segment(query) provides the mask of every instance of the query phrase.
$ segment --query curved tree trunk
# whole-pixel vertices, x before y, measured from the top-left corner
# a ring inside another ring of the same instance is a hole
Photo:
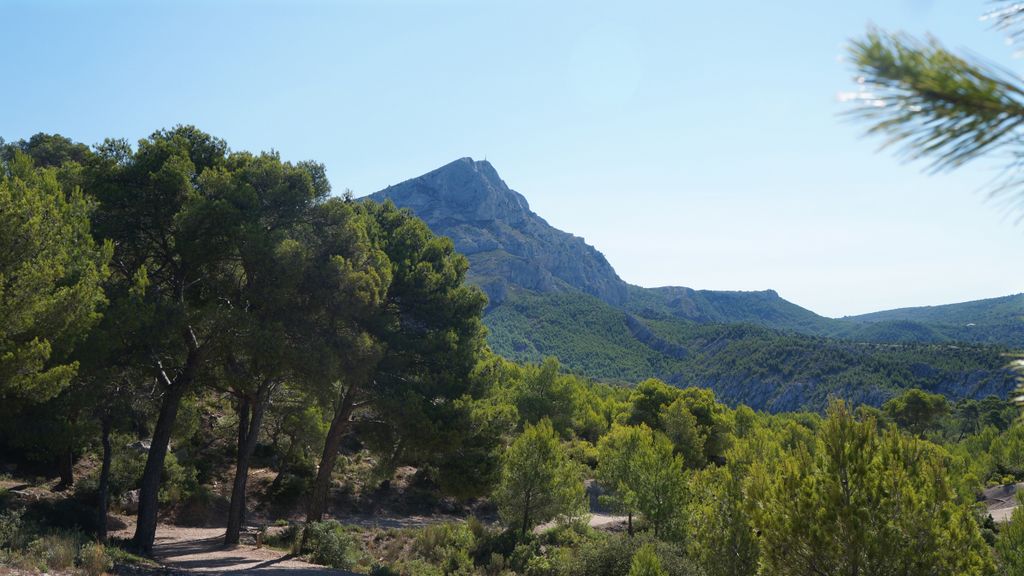
[[[307,523],[316,522],[321,520],[326,510],[326,504],[330,486],[331,476],[342,441],[349,428],[351,415],[354,407],[355,386],[350,386],[344,393],[336,410],[329,429],[317,474],[307,508]]]
[[[136,529],[133,539],[134,545],[145,554],[150,554],[154,543],[157,521],[159,488],[168,446],[182,398],[194,379],[199,363],[198,349],[193,348],[189,353],[183,370],[171,381],[161,369],[160,374],[166,385],[163,399],[148,454],[140,485],[139,506]]]
[[[247,478],[252,456],[256,447],[262,420],[269,397],[262,388],[254,401],[244,398],[240,401],[239,412],[239,431],[236,455],[236,467],[231,496],[225,540],[225,546],[235,545],[239,543],[241,528],[244,522]]]
[[[112,456],[112,451],[110,439],[111,429],[111,420],[110,416],[104,416],[101,423],[101,438],[103,451],[102,464],[99,480],[97,511],[97,538],[102,543],[107,543],[107,516],[109,493],[109,480]]]

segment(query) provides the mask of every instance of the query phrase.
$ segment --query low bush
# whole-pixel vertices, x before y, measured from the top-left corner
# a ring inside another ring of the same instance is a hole
[[[24,544],[21,540],[23,520],[21,515],[18,511],[12,510],[8,510],[0,513],[0,549],[22,548]]]
[[[312,562],[340,569],[349,569],[355,564],[359,548],[355,538],[349,533],[338,522],[332,520],[312,523],[306,526],[303,541],[302,552],[308,555]]]
[[[108,555],[105,547],[101,544],[94,542],[90,542],[83,545],[78,552],[78,563],[83,572],[88,576],[99,576],[105,573],[113,567],[113,563],[111,559]]]
[[[284,530],[268,530],[264,537],[263,541],[266,545],[274,548],[285,549],[298,554],[298,549],[301,543],[301,536],[302,532],[298,526],[285,524],[282,526],[285,526]],[[281,527],[282,525],[275,523],[274,527]]]
[[[597,535],[580,544],[575,553],[564,558],[565,563],[559,571],[566,576],[587,576],[595,574],[610,576],[627,576],[630,572],[633,556],[641,546],[647,544],[652,546],[663,571],[670,576],[687,576],[698,573],[691,563],[686,559],[680,546],[654,540],[647,535],[640,535],[633,537],[621,534]]]
[[[465,562],[471,564],[469,560],[469,552],[474,548],[475,540],[474,534],[465,523],[444,523],[426,526],[419,531],[413,545],[413,551],[427,561],[439,564],[448,564],[452,562],[454,557],[465,556]]]
[[[84,540],[84,536],[77,532],[61,531],[48,534],[31,542],[27,548],[26,555],[39,569],[59,571],[68,570],[74,566],[80,548]]]

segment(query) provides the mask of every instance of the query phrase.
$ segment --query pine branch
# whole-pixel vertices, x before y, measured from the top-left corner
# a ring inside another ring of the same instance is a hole
[[[860,104],[847,113],[870,123],[869,134],[884,134],[887,138],[882,147],[899,146],[899,155],[911,160],[930,158],[932,172],[956,168],[977,157],[1007,146],[1020,144],[1019,130],[1024,122],[1024,94],[1017,78],[1005,71],[961,58],[947,51],[934,38],[923,43],[903,34],[892,34],[872,29],[864,39],[854,42],[850,51],[860,76],[861,91],[847,98]],[[1013,175],[1008,181],[1020,182]],[[1009,166],[1018,167],[1016,159]]]
[[[1024,2],[1001,0],[992,0],[991,3],[997,6],[981,17],[983,20],[992,21],[994,29],[1008,33],[1010,39],[1015,41],[1024,36]]]

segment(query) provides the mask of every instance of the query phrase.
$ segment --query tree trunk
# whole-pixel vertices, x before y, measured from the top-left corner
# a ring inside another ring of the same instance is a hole
[[[529,515],[531,500],[531,496],[528,492],[524,498],[523,509],[523,513],[521,529],[522,536],[525,537],[529,530],[529,521],[530,517]]]
[[[235,545],[239,543],[241,528],[244,522],[247,478],[251,460],[257,443],[262,420],[269,397],[268,390],[261,389],[252,403],[247,397],[240,402],[239,427],[239,434],[236,458],[236,469],[229,509],[228,522],[225,540],[225,546]]]
[[[349,428],[349,421],[354,407],[355,385],[346,390],[336,410],[329,429],[317,474],[307,509],[307,523],[320,521],[325,513],[327,499],[330,486],[331,476],[338,454],[341,443]]]
[[[63,490],[72,486],[74,482],[73,468],[74,456],[70,447],[65,450],[63,450],[58,458],[58,471],[60,478],[59,484],[55,488],[55,490]]]
[[[97,537],[100,542],[105,544],[107,540],[107,516],[109,493],[109,480],[112,456],[112,451],[110,439],[111,429],[111,416],[103,416],[101,424],[101,438],[103,451],[102,464],[99,480],[97,512]]]
[[[195,376],[199,361],[198,349],[194,349],[189,352],[184,369],[166,387],[158,418],[154,430],[140,485],[139,506],[136,530],[132,542],[143,554],[151,554],[156,530],[160,483],[167,451],[180,403]]]
[[[628,528],[628,533],[629,537],[634,535],[633,524],[632,520],[633,516],[632,512],[629,512],[627,516]]]

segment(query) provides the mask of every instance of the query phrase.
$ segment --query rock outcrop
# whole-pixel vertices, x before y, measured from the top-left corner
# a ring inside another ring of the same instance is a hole
[[[601,253],[581,238],[554,228],[531,210],[525,197],[508,187],[489,162],[463,158],[418,177],[389,187],[368,197],[376,202],[390,200],[400,207],[408,208],[427,223],[435,233],[451,237],[458,251],[470,257],[470,278],[487,291],[492,306],[502,302],[510,286],[541,292],[576,289],[614,305],[623,305],[627,296],[627,287]]]

